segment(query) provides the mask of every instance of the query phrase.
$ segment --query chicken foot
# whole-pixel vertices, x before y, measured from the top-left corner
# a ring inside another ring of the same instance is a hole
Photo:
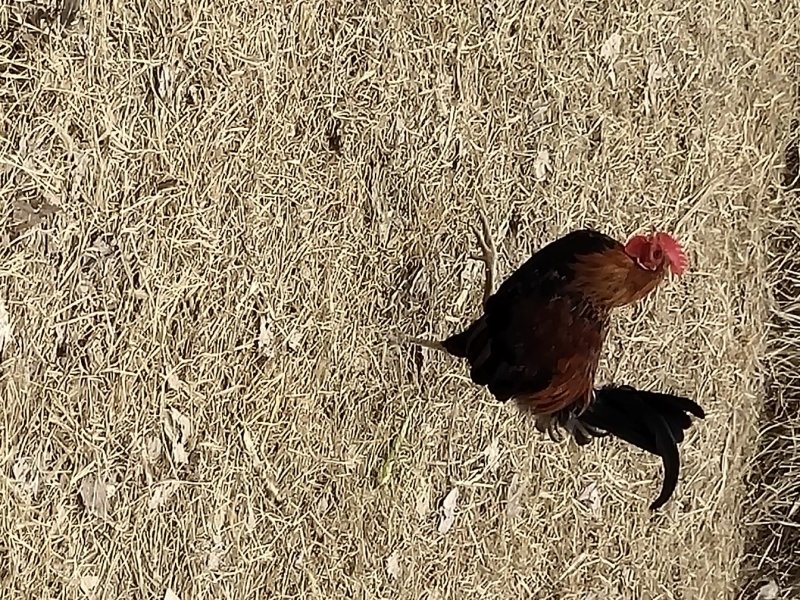
[[[535,422],[536,429],[541,433],[546,433],[553,442],[560,443],[564,438],[561,432],[562,428],[571,435],[579,446],[583,446],[590,442],[592,438],[599,437],[606,437],[609,433],[580,421],[576,415],[570,412],[569,414],[562,413],[558,415],[537,415]]]
[[[470,227],[477,239],[479,245],[482,251],[482,255],[470,255],[470,259],[482,261],[485,267],[485,272],[484,287],[482,305],[485,307],[487,301],[494,291],[494,283],[496,271],[496,248],[492,237],[488,219],[484,211],[479,208],[478,213],[481,223],[481,230],[471,224]]]

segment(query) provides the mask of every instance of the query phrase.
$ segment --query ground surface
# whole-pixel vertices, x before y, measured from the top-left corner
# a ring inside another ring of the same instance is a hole
[[[312,2],[85,0],[77,12],[15,0],[0,7],[0,194],[7,209],[1,257],[0,574],[3,597],[78,598],[400,598],[717,599],[735,597],[748,563],[755,578],[776,578],[775,597],[788,597],[790,583],[775,575],[794,550],[771,547],[770,561],[757,561],[761,546],[745,547],[754,524],[747,483],[765,399],[770,225],[790,197],[776,188],[795,103],[799,9],[791,2],[602,2],[562,3]],[[541,244],[578,226],[596,226],[619,238],[654,226],[675,231],[690,251],[692,274],[618,317],[600,378],[671,389],[696,397],[709,412],[684,443],[682,479],[673,501],[656,517],[646,511],[661,478],[658,462],[610,441],[582,451],[545,440],[527,422],[468,383],[463,364],[392,343],[399,334],[443,336],[477,313],[482,270],[465,255],[477,251],[467,224],[486,206],[505,275]],[[452,527],[440,533],[440,504],[457,489]],[[758,519],[776,519],[764,503]]]

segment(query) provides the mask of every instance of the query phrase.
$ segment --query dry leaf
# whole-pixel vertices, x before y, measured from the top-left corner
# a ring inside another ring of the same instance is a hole
[[[213,533],[214,541],[218,543],[221,542],[221,532],[224,526],[227,514],[226,506],[222,505],[216,509],[214,514],[213,521]]]
[[[179,596],[170,588],[167,588],[165,592],[164,599],[165,600],[180,600]]]
[[[157,484],[154,489],[153,493],[148,502],[148,505],[151,510],[155,509],[163,505],[173,494],[177,490],[178,486],[177,482],[173,481],[168,481]]]
[[[548,172],[552,170],[550,159],[550,154],[548,150],[544,149],[539,151],[533,164],[535,177],[539,182],[546,178]]]
[[[99,577],[92,575],[80,576],[79,584],[80,588],[85,595],[89,597],[94,597],[95,595],[94,591],[97,587],[99,583]]]
[[[658,82],[669,77],[670,73],[670,69],[659,62],[654,62],[649,65],[647,77],[649,88],[655,88]]]
[[[156,67],[154,74],[154,90],[158,96],[163,101],[167,101],[172,94],[174,75],[173,70],[167,63]]]
[[[508,516],[513,519],[517,517],[522,512],[522,499],[528,483],[522,479],[519,473],[515,473],[509,486],[507,496],[506,511]]]
[[[173,455],[174,459],[177,464],[187,464],[189,461],[189,454],[182,443],[176,443],[173,447]]]
[[[442,506],[442,514],[438,528],[439,533],[444,534],[450,530],[455,520],[455,511],[459,495],[459,491],[457,487],[454,487],[448,494],[443,501]]]
[[[456,299],[454,303],[455,307],[459,309],[463,309],[465,305],[467,300],[468,300],[470,291],[466,288],[462,288],[462,289],[459,295]]]
[[[420,518],[424,518],[428,515],[430,511],[430,507],[429,498],[427,492],[425,493],[420,493],[417,497],[415,508],[417,513]]]
[[[4,301],[0,298],[0,357],[1,359],[6,347],[11,343],[13,334],[13,329],[8,312],[5,305]]]
[[[398,552],[396,550],[390,554],[386,561],[386,569],[388,574],[391,579],[397,580],[400,576],[402,571],[400,565]]]
[[[248,453],[253,461],[255,467],[258,468],[261,466],[262,462],[260,458],[254,441],[248,429],[244,429],[243,434],[243,441],[246,452]]]
[[[148,485],[151,485],[154,479],[153,466],[160,457],[162,450],[162,445],[160,439],[155,436],[149,436],[143,445],[142,452],[142,459],[145,477]]]
[[[103,519],[107,518],[108,514],[108,496],[106,483],[92,475],[88,475],[82,479],[79,492],[85,508],[91,513]]]
[[[257,341],[257,349],[260,354],[269,358],[275,357],[275,344],[274,335],[269,328],[265,317],[261,316],[259,320],[259,333]]]
[[[455,302],[455,306],[460,309],[465,307],[470,295],[472,283],[478,281],[480,276],[478,266],[475,261],[467,261],[464,266],[461,273],[461,280],[465,284],[461,286],[461,291]]]
[[[465,307],[469,298],[473,286],[483,278],[483,266],[477,261],[465,261],[465,262],[460,274],[461,286],[461,291],[455,302],[455,306],[459,308]]]
[[[651,56],[647,76],[647,84],[644,95],[644,105],[646,114],[650,115],[654,110],[658,108],[658,90],[660,86],[660,81],[667,78],[672,74],[669,65],[664,65],[658,55]]]
[[[174,370],[170,369],[166,376],[166,380],[169,387],[171,389],[174,391],[180,391],[181,383],[180,379]]]
[[[299,351],[302,346],[303,336],[302,332],[298,329],[297,329],[289,335],[286,341],[289,349],[295,352]]]
[[[184,464],[188,463],[189,455],[191,449],[193,429],[190,419],[174,408],[168,408],[162,414],[162,423],[164,428],[164,432],[171,444],[172,456],[176,464]]]
[[[15,199],[12,203],[12,229],[18,233],[28,230],[36,226],[48,216],[56,214],[60,208],[44,200],[38,200],[30,202],[23,199]]]
[[[144,456],[146,461],[150,463],[155,463],[161,455],[162,449],[162,443],[158,436],[151,435],[146,439],[144,450]]]
[[[489,446],[484,450],[484,454],[487,460],[487,467],[492,471],[496,471],[499,464],[499,459],[500,455],[499,448],[499,441],[497,438],[493,438]]]
[[[283,502],[283,497],[278,486],[277,480],[272,476],[268,473],[264,472],[262,474],[264,483],[265,483],[268,492],[273,496],[276,501]]]
[[[30,498],[35,497],[39,489],[39,473],[35,466],[33,458],[29,457],[21,457],[12,464],[12,474],[17,484],[18,489]]]
[[[109,257],[114,251],[114,246],[105,239],[103,238],[106,236],[98,236],[88,250],[101,258]]]
[[[426,517],[430,512],[430,486],[426,481],[417,495],[415,508],[417,513],[420,518]]]
[[[251,504],[248,500],[247,509],[246,528],[249,533],[255,530],[257,525],[256,517]]]
[[[14,477],[17,481],[23,481],[26,477],[31,468],[32,463],[32,459],[28,457],[24,457],[19,459],[13,464],[12,469],[12,473]]]
[[[586,506],[596,515],[600,514],[602,507],[600,495],[596,483],[592,482],[581,493],[577,499]]]
[[[246,450],[251,456],[256,454],[255,447],[252,437],[248,429],[244,429],[243,435],[243,439],[244,445]]]
[[[600,56],[605,60],[611,63],[617,59],[620,53],[623,39],[619,33],[615,32],[602,44],[600,51]]]
[[[550,112],[549,106],[545,104],[534,109],[533,114],[533,119],[535,123],[540,124],[544,123],[550,120],[549,112]]]
[[[62,528],[65,524],[67,520],[68,516],[68,511],[66,507],[62,505],[59,505],[56,510],[55,517],[55,521],[57,529],[63,532]]]
[[[221,557],[219,553],[214,550],[210,550],[207,556],[207,560],[206,567],[208,571],[215,571],[219,569],[221,562]]]
[[[81,191],[89,166],[89,160],[86,155],[73,150],[74,158],[75,162],[72,171],[72,175],[68,190],[68,198],[73,201],[79,201],[81,198]]]
[[[770,581],[760,588],[756,598],[756,600],[775,600],[778,596],[780,592],[780,588],[774,580],[770,580]]]

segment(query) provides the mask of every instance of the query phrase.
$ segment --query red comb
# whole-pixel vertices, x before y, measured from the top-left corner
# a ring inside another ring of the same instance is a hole
[[[670,263],[670,269],[674,275],[682,275],[688,266],[688,259],[679,242],[669,234],[662,232],[655,234],[655,240],[661,247],[668,258]]]

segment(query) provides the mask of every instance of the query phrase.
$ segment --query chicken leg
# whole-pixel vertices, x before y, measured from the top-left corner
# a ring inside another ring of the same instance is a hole
[[[494,282],[496,271],[496,248],[491,233],[490,227],[485,213],[482,209],[478,209],[478,214],[481,224],[481,232],[472,223],[470,226],[475,236],[482,251],[482,255],[471,255],[470,258],[474,260],[478,260],[484,263],[485,269],[484,288],[482,304],[485,307],[487,301],[494,291]]]
[[[479,208],[478,215],[481,222],[481,230],[470,223],[470,226],[475,236],[482,251],[481,255],[470,255],[469,258],[483,262],[485,267],[483,291],[482,306],[485,307],[487,301],[494,291],[494,281],[496,269],[496,248],[491,233],[489,222],[483,210]],[[437,341],[428,340],[423,338],[405,337],[407,342],[432,349],[442,351],[446,351],[441,343]]]

